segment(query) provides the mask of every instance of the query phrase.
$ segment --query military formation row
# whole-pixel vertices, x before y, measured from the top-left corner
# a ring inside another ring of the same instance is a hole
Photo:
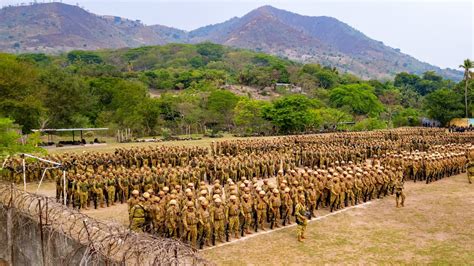
[[[264,179],[263,183],[247,180],[243,180],[236,183],[229,178],[223,187],[218,181],[210,187],[202,183],[197,189],[190,183],[184,190],[174,189],[170,191],[166,188],[157,192],[151,189],[141,194],[137,189],[132,192],[133,197],[128,200],[129,208],[130,228],[136,231],[144,231],[167,237],[178,238],[200,247],[226,241],[262,230],[272,229],[295,222],[302,224],[316,215],[315,211],[320,208],[327,208],[332,211],[373,199],[397,193],[401,198],[400,206],[403,206],[403,172],[401,168],[387,167],[380,165],[350,163],[324,169],[297,168],[284,174],[280,172],[275,180]],[[300,237],[305,237],[302,231]]]
[[[328,167],[331,162],[338,161],[345,161],[362,162],[366,159],[381,155],[393,151],[399,152],[420,150],[426,151],[437,145],[474,143],[474,133],[446,133],[437,129],[403,128],[399,129],[359,133],[338,133],[318,135],[292,136],[267,139],[240,140],[217,142],[211,144],[211,155],[208,148],[196,147],[172,146],[156,146],[144,148],[118,149],[112,154],[100,153],[66,154],[58,154],[49,156],[45,159],[62,162],[62,168],[75,174],[83,172],[98,172],[110,166],[130,168],[134,165],[137,169],[146,166],[151,168],[161,166],[206,168],[208,180],[212,182],[216,179],[223,179],[227,174],[241,176],[242,168],[261,169],[263,177],[267,174],[271,175],[275,170],[270,165],[278,164],[283,160],[294,162],[294,166],[309,166]],[[6,161],[5,166],[6,171],[2,171],[2,179],[15,182],[21,182],[23,175],[22,158],[15,157]],[[40,179],[47,164],[39,161],[35,161],[26,163],[26,178],[28,182]],[[277,161],[269,163],[269,167],[253,167],[254,163],[260,164],[255,158],[264,158],[268,160]],[[46,178],[52,180],[59,171],[45,171]],[[242,176],[260,176],[259,171],[252,174],[244,172]],[[221,165],[232,165],[229,167],[221,167]]]
[[[367,148],[368,158],[373,155],[391,151],[414,150],[426,151],[435,145],[441,145],[453,143],[458,143],[463,144],[474,143],[474,132],[456,133],[452,133],[440,128],[396,128],[398,129],[372,131],[370,132],[353,132],[335,133],[315,135],[291,136],[282,137],[267,139],[235,140],[216,142],[211,145],[211,150],[213,154],[238,154],[243,152],[254,153],[264,153],[275,150],[280,151],[284,151],[308,144],[325,145],[331,144],[339,146],[351,146],[353,145]]]

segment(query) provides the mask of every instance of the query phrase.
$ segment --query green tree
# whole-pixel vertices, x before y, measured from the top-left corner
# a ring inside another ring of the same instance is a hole
[[[353,130],[360,131],[367,131],[379,129],[383,129],[387,128],[387,123],[384,121],[380,120],[376,118],[367,118],[363,120],[358,122],[354,125]]]
[[[312,118],[309,111],[314,108],[318,108],[319,103],[311,100],[305,96],[301,95],[292,95],[284,97],[275,100],[272,106],[267,106],[263,111],[264,117],[278,127],[279,131],[282,133],[297,133],[304,132],[306,128],[310,123]]]
[[[97,99],[91,95],[88,86],[81,77],[71,75],[65,71],[57,68],[51,69],[41,76],[41,83],[48,88],[44,98],[44,103],[48,108],[48,117],[50,121],[50,127],[65,128],[90,126],[90,109],[95,103]]]
[[[72,51],[67,54],[67,58],[70,63],[83,62],[81,63],[92,64],[99,64],[103,62],[102,58],[96,53],[91,51]]]
[[[473,63],[470,59],[466,59],[463,64],[458,67],[463,68],[464,72],[464,76],[463,80],[465,84],[464,94],[465,112],[465,117],[467,118],[469,117],[468,106],[468,88],[470,79],[472,78],[471,75],[470,69],[474,67],[473,64]]]
[[[442,125],[446,125],[451,119],[462,116],[463,114],[463,106],[461,96],[455,93],[454,91],[446,89],[441,89],[433,92],[427,95],[425,99],[425,109],[430,117],[439,121]]]
[[[319,126],[323,129],[335,129],[337,128],[339,123],[344,122],[352,122],[353,120],[352,116],[344,111],[332,108],[322,108],[314,110],[319,117],[321,122]]]
[[[420,117],[421,116],[419,111],[415,109],[411,108],[402,108],[404,109],[397,110],[394,115],[393,118],[393,124],[395,127],[412,126],[418,126],[421,124]]]
[[[241,133],[251,134],[256,133],[268,133],[271,127],[269,122],[264,119],[263,114],[263,110],[270,107],[271,103],[266,101],[254,100],[247,98],[241,98],[237,104],[234,109],[234,121]]]
[[[224,54],[224,46],[217,44],[216,44],[209,42],[206,42],[202,43],[196,44],[196,49],[199,54],[207,58],[207,61],[217,61],[221,59]]]
[[[236,105],[239,99],[236,95],[229,91],[225,90],[216,89],[211,92],[207,98],[206,107],[211,124],[215,124],[220,128],[228,130],[232,127],[233,121],[233,112]]]
[[[350,108],[351,112],[357,115],[377,115],[384,110],[382,103],[377,99],[374,93],[374,88],[367,84],[352,84],[348,85],[343,85],[335,88],[331,90],[330,95],[330,100],[334,107],[340,108],[342,107],[346,107]]]
[[[45,89],[39,82],[39,74],[36,68],[28,62],[22,60],[18,61],[15,57],[10,55],[0,54],[0,115],[11,118],[19,124],[22,125],[22,129],[25,134],[32,129],[40,127],[41,123],[45,116],[46,110],[42,101],[43,93]]]
[[[39,140],[37,133],[28,138],[25,143],[22,143],[21,136],[18,132],[19,132],[19,127],[15,125],[11,119],[3,117],[0,117],[0,158],[4,158],[4,157],[18,153],[23,153],[44,152],[44,150],[37,147]]]

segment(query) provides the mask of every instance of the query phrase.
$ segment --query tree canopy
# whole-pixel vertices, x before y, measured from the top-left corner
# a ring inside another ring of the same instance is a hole
[[[251,51],[232,48],[206,42],[198,44],[176,44],[96,51],[73,51],[60,55],[30,54],[12,55],[0,53],[0,116],[14,121],[25,134],[34,128],[57,127],[108,127],[112,129],[131,128],[136,136],[147,136],[161,134],[165,131],[172,134],[202,133],[207,129],[230,131],[241,134],[280,134],[310,132],[334,128],[350,129],[337,124],[343,122],[356,122],[356,129],[363,130],[395,126],[418,125],[422,117],[434,118],[444,124],[454,117],[463,116],[464,93],[468,101],[468,113],[473,114],[474,83],[469,76],[457,84],[432,72],[422,74],[398,73],[393,81],[363,80],[348,73],[341,73],[333,67],[293,62],[287,59]]]

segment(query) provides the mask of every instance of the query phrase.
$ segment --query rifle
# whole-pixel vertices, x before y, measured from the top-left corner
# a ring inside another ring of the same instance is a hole
[[[213,227],[212,232],[212,238],[211,236],[212,245],[215,246],[216,245],[215,240],[215,230]]]
[[[243,220],[240,230],[241,232],[241,236],[244,237],[244,233],[246,222],[245,216],[244,215]]]
[[[287,209],[289,208],[283,208],[283,204],[282,206],[283,214],[284,214],[283,219],[283,226],[286,226],[286,222],[289,210]]]
[[[229,223],[227,222],[225,227],[225,231],[226,241],[229,242]]]
[[[271,214],[272,212],[272,214],[270,226],[270,229],[273,229],[275,221],[276,217],[275,219],[275,214],[273,210],[272,210]]]
[[[200,231],[202,231],[202,232],[199,237],[198,239],[198,243],[199,249],[203,249],[204,243],[204,229]]]
[[[257,211],[254,211],[255,226],[255,232],[258,232],[258,216]]]

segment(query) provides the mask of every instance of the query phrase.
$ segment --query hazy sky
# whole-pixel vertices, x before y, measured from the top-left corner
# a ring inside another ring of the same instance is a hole
[[[219,23],[235,16],[239,17],[260,6],[268,4],[278,8],[309,16],[332,16],[354,27],[373,39],[379,40],[392,47],[396,48],[421,60],[438,66],[456,68],[466,58],[474,59],[474,5],[472,0],[445,1],[401,0],[390,1],[374,0],[276,0],[271,1],[257,0],[139,0],[122,0],[118,1],[106,0],[63,0],[64,3],[78,4],[91,12],[104,15],[115,15],[133,19],[138,19],[147,24],[161,24],[187,30],[191,30],[205,25]],[[35,1],[0,0],[0,6],[18,3]]]

